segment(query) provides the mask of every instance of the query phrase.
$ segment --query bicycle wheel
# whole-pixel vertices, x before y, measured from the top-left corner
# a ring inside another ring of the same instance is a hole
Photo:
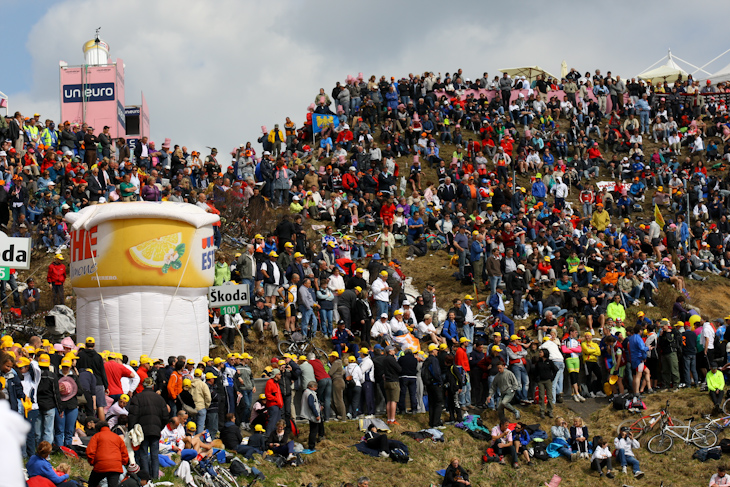
[[[192,474],[192,477],[196,485],[200,487],[216,487],[212,485],[211,484],[207,476],[203,476],[198,474]]]
[[[662,433],[654,436],[648,441],[647,446],[648,450],[655,454],[660,454],[664,453],[670,449],[673,445],[673,439],[669,435]]]
[[[717,437],[715,433],[709,429],[705,428],[695,428],[693,431],[692,436],[690,440],[693,444],[699,448],[706,448],[713,447],[717,442]]]
[[[722,406],[722,410],[725,415],[730,415],[730,398],[729,398],[724,401]]]
[[[280,354],[282,355],[285,353],[291,353],[292,342],[291,344],[291,342],[287,340],[283,340],[278,343],[278,349]]]
[[[637,441],[638,441],[642,434],[649,429],[649,425],[650,417],[645,416],[638,419],[630,418],[620,423],[617,427],[617,435],[620,435],[622,428],[627,427]]]
[[[218,479],[225,482],[226,485],[222,487],[238,487],[237,481],[230,472],[229,470],[223,467],[216,467],[215,471],[218,475]]]
[[[314,347],[314,352],[317,357],[321,359],[327,360],[328,354],[324,350]]]

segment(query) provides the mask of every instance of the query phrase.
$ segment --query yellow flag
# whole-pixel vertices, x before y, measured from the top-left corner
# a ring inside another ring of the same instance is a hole
[[[662,229],[665,225],[665,222],[663,217],[659,209],[657,204],[655,204],[654,213],[654,218],[655,220],[660,226]]]

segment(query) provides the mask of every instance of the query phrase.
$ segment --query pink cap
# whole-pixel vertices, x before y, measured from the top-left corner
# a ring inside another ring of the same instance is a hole
[[[308,110],[310,111],[314,111],[315,107],[315,105],[316,104],[312,103],[308,106]]]
[[[268,132],[267,127],[265,126],[261,126],[261,129],[263,134],[267,134]]]

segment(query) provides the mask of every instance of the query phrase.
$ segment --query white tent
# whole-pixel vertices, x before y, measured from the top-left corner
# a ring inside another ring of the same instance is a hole
[[[557,78],[551,74],[538,66],[525,66],[527,67],[512,68],[500,69],[499,71],[513,77],[520,76],[524,76],[531,81],[539,75],[542,75],[554,78]]]
[[[708,78],[711,82],[714,85],[721,82],[725,82],[730,81],[730,64],[729,64],[718,71]]]
[[[638,78],[644,80],[652,80],[653,82],[660,81],[666,81],[671,83],[675,81],[679,78],[680,74],[684,80],[689,74],[685,71],[673,61],[670,53],[667,60],[667,63],[656,68],[648,70],[638,75]]]

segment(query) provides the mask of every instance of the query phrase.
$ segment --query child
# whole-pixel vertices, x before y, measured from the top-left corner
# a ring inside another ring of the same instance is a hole
[[[610,479],[614,478],[611,465],[611,453],[606,440],[599,436],[594,439],[595,448],[591,458],[591,468],[599,472],[599,476],[603,477],[603,468],[606,467],[606,477]]]

